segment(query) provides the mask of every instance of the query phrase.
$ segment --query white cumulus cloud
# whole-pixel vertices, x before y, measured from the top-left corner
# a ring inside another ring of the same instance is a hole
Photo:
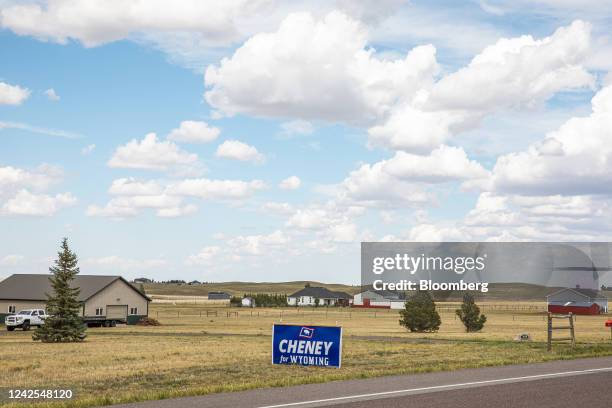
[[[61,99],[60,97],[53,88],[52,88],[45,90],[45,94],[50,101],[56,102],[60,100]]]
[[[291,176],[279,182],[279,188],[287,190],[294,190],[298,189],[301,185],[301,181],[299,177],[295,176]]]
[[[256,34],[248,40],[229,58],[224,58],[219,65],[209,67],[206,72],[205,82],[208,89],[204,95],[208,103],[228,115],[243,113],[259,116],[288,117],[305,120],[342,121],[352,123],[367,123],[383,114],[401,98],[411,94],[432,79],[438,68],[435,59],[435,49],[431,46],[416,47],[401,59],[389,60],[376,57],[373,49],[367,47],[368,33],[364,25],[339,11],[334,11],[319,19],[308,13],[293,13],[286,17],[275,32]]]
[[[197,155],[183,150],[174,143],[170,141],[159,141],[155,133],[149,133],[141,140],[134,139],[124,145],[117,147],[112,157],[108,162],[108,166],[112,168],[123,168],[152,170],[173,172],[179,174],[196,174],[202,171]]]
[[[179,128],[173,129],[169,134],[167,138],[173,141],[189,143],[208,143],[215,140],[220,135],[220,129],[210,126],[206,123],[201,121],[192,121],[188,120],[181,122]]]
[[[171,194],[195,197],[207,200],[242,200],[250,197],[256,192],[265,188],[265,183],[260,180],[245,181],[239,180],[219,180],[201,178],[197,179],[187,179],[169,184],[166,191]]]
[[[63,177],[63,172],[61,168],[54,166],[43,164],[32,170],[28,170],[10,166],[0,167],[0,198],[3,194],[7,194],[23,188],[33,189],[39,191],[47,189],[61,181]]]
[[[20,105],[30,96],[31,92],[27,88],[23,88],[19,86],[15,85],[11,85],[4,82],[0,82],[0,105]]]
[[[52,216],[61,209],[75,205],[77,201],[75,197],[70,193],[63,193],[54,195],[40,194],[32,193],[25,189],[20,191],[13,197],[5,202],[0,211],[1,214],[8,215],[39,216]]]
[[[263,154],[259,153],[255,147],[236,140],[228,140],[219,145],[215,153],[217,157],[242,161],[262,162],[265,158]]]
[[[191,255],[186,259],[185,263],[190,266],[199,265],[209,265],[214,262],[217,257],[221,252],[221,248],[218,246],[208,246],[201,249],[197,254]]]
[[[13,2],[0,9],[0,22],[2,26],[20,35],[29,35],[44,40],[65,43],[70,39],[78,40],[86,46],[90,47],[147,33],[169,33],[192,32],[200,34],[205,44],[214,45],[228,44],[237,39],[238,35],[235,19],[259,9],[263,2],[242,0],[226,0],[219,2],[210,2],[195,0],[183,0],[171,5],[163,0],[151,0],[144,2],[126,2],[122,0],[107,0],[103,2],[88,0],[49,0],[44,3],[36,2]]]
[[[571,118],[558,129],[547,134],[541,142],[533,144],[525,151],[504,155],[498,158],[493,170],[492,187],[495,191],[529,195],[541,195],[560,194],[564,195],[607,194],[612,193],[612,119],[612,86],[608,86],[599,91],[592,99],[592,113],[588,116]]]

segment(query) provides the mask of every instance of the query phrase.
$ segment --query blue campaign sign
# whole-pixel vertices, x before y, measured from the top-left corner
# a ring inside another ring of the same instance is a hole
[[[272,363],[275,364],[334,367],[340,368],[341,364],[342,338],[342,328],[331,326],[313,326],[281,325],[273,324],[272,353]]]

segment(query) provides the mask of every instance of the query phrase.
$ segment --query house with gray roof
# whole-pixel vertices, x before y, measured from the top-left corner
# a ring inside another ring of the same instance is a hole
[[[287,297],[287,304],[294,306],[348,306],[351,297],[348,293],[333,291],[323,287],[317,287],[307,286],[302,289],[292,294]]]
[[[212,292],[208,292],[208,300],[230,300],[232,297],[232,295],[226,292],[216,291],[210,291]]]
[[[81,315],[86,319],[110,319],[134,323],[144,317],[148,316],[148,306],[150,299],[120,276],[86,275],[77,274],[71,286],[80,289],[78,299],[82,306]],[[43,274],[14,274],[0,282],[0,324],[3,324],[6,316],[27,309],[46,309],[47,294],[53,292],[49,278],[53,275]]]

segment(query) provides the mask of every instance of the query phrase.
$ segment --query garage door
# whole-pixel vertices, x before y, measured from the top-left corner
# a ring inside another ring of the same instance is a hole
[[[126,320],[127,318],[127,305],[107,305],[106,308],[106,318],[109,319]]]

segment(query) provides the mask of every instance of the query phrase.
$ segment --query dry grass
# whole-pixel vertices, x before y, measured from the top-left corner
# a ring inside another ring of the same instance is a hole
[[[441,308],[442,325],[438,333],[418,334],[408,332],[398,324],[399,318],[398,311],[386,309],[316,308],[253,309],[241,308],[203,308],[196,305],[180,305],[170,308],[164,305],[152,305],[150,315],[168,323],[177,330],[191,330],[200,327],[208,333],[269,335],[273,323],[278,322],[302,324],[341,325],[344,329],[344,336],[367,336],[442,339],[511,341],[518,333],[529,332],[535,341],[546,341],[546,319],[543,313],[530,313],[515,302],[496,302],[495,305],[502,310],[489,310],[487,304],[482,307],[488,318],[484,330],[478,333],[466,333],[463,326],[452,311],[458,305],[454,303],[438,303]],[[610,329],[604,326],[605,321],[611,317],[601,316],[576,316],[576,333],[578,341],[587,342],[598,342],[610,340]],[[519,310],[514,312],[505,310],[504,306],[513,306]],[[544,304],[530,303],[524,306],[538,306],[543,310]]]
[[[28,332],[0,332],[1,368],[0,388],[72,388],[76,394],[75,401],[45,405],[85,407],[121,402],[228,391],[343,379],[516,363],[521,363],[612,354],[609,330],[603,327],[604,317],[578,317],[577,336],[581,343],[575,350],[560,344],[553,353],[544,352],[545,324],[541,316],[524,314],[490,313],[485,332],[468,335],[450,313],[442,314],[443,324],[439,333],[425,335],[408,333],[399,326],[397,312],[362,310],[328,310],[300,311],[285,309],[282,313],[283,322],[310,324],[340,324],[344,327],[343,368],[339,370],[280,366],[270,366],[270,338],[271,324],[281,319],[281,310],[241,310],[238,316],[227,317],[228,309],[215,309],[217,317],[210,315],[212,310],[196,306],[151,305],[151,317],[159,317],[163,327],[123,327],[90,329],[87,341],[82,344],[42,344],[32,342]],[[521,331],[529,331],[537,341],[530,343],[517,343],[508,340]]]

